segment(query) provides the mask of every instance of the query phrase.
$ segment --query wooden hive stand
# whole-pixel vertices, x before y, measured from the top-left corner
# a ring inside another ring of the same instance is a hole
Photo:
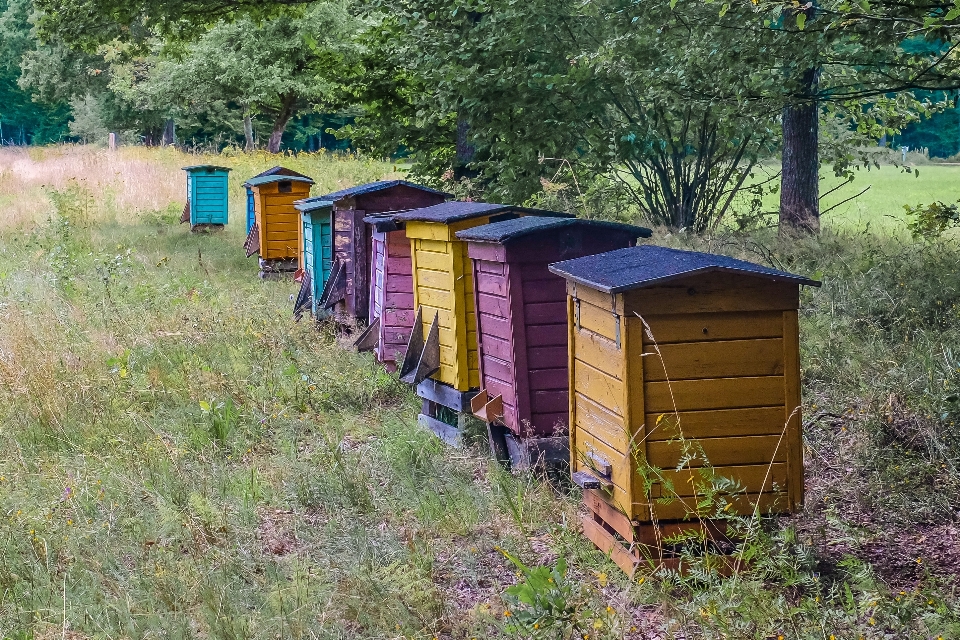
[[[571,473],[574,481],[587,489],[603,487],[602,499],[636,526],[684,520],[698,495],[697,474],[711,473],[733,481],[740,491],[729,491],[729,513],[743,515],[789,513],[803,507],[803,490],[798,315],[800,286],[820,284],[802,276],[723,256],[648,246],[639,246],[552,264],[549,270],[567,279],[569,344]],[[587,525],[587,531],[609,546],[601,531],[616,530],[628,540],[610,512],[593,509],[594,521],[609,526]],[[657,500],[672,486],[673,501]],[[650,470],[659,470],[656,482],[648,482]]]
[[[401,380],[417,386],[418,395],[425,401],[419,421],[448,442],[457,441],[463,425],[472,413],[470,402],[479,390],[481,381],[473,266],[467,251],[467,243],[456,236],[457,232],[495,222],[529,216],[570,217],[566,214],[501,204],[470,202],[447,202],[398,214],[393,219],[403,224],[410,243],[412,270],[413,300],[416,316],[400,370]]]
[[[473,272],[481,388],[470,404],[474,414],[486,423],[493,455],[519,469],[543,466],[550,468],[566,467],[569,462],[567,329],[565,280],[547,270],[550,263],[631,246],[638,237],[650,237],[651,230],[626,224],[570,218],[528,216],[475,227],[457,232],[457,238],[466,242]]]

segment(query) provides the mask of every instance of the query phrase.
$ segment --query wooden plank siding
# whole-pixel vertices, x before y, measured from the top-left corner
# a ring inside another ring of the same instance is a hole
[[[373,239],[370,319],[381,318],[378,346],[375,351],[378,360],[392,370],[403,357],[415,319],[412,303],[413,288],[410,244],[404,231],[373,232]]]
[[[300,250],[303,240],[302,236],[303,230],[300,212],[293,205],[294,201],[309,197],[310,184],[292,180],[290,193],[279,193],[278,183],[269,183],[253,187],[255,216],[260,236],[260,258],[267,260],[277,260],[300,259]]]
[[[425,336],[435,316],[439,314],[441,370],[432,377],[462,392],[480,387],[480,356],[477,341],[477,319],[473,267],[465,242],[459,241],[454,234],[458,231],[488,223],[490,215],[448,224],[415,221],[406,223],[406,234],[411,243],[414,308],[422,307],[423,331]],[[477,284],[477,291],[506,296],[506,284],[502,276],[490,278],[491,284]]]
[[[709,483],[710,473],[736,481],[745,493],[731,498],[736,513],[777,513],[801,508],[803,499],[802,449],[799,408],[798,286],[753,277],[716,273],[682,279],[665,286],[643,288],[612,296],[568,281],[569,367],[572,470],[591,468],[586,456],[592,450],[613,464],[613,490],[606,498],[633,520],[646,523],[653,517],[667,520],[685,518],[695,511],[698,483]],[[655,469],[649,496],[639,469],[645,463]],[[664,504],[657,498],[678,498]]]

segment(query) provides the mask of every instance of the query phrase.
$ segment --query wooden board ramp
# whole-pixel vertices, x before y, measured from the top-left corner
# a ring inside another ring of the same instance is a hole
[[[417,314],[417,320],[411,335],[400,371],[400,380],[409,384],[418,385],[440,369],[439,314],[435,315],[425,338],[421,332],[423,311],[421,307]]]
[[[362,332],[353,345],[358,352],[363,352],[374,351],[377,347],[379,343],[381,321],[380,317],[376,317],[372,323]]]

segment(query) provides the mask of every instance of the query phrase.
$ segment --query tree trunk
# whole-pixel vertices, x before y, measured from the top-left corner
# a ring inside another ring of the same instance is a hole
[[[281,108],[275,121],[267,147],[267,151],[271,153],[279,153],[282,140],[282,136],[288,124],[294,113],[294,108],[298,97],[294,94],[288,94],[282,98]]]
[[[172,119],[167,119],[163,130],[162,143],[165,146],[173,145],[176,143],[175,130],[175,121]]]
[[[816,97],[818,70],[812,69],[805,73],[804,82],[809,101],[785,106],[782,115],[783,141],[780,213],[779,219],[781,233],[789,231],[807,233],[818,233],[820,228],[819,193],[819,153],[818,142],[819,107]]]
[[[251,115],[245,114],[243,121],[243,125],[245,140],[245,152],[250,152],[254,151],[255,147],[254,133]]]

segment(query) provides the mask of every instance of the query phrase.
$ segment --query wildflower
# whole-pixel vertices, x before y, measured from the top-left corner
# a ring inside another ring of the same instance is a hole
[[[505,616],[503,617],[511,617],[512,615],[510,611],[509,610],[505,610],[503,615]]]
[[[922,564],[922,558],[918,557],[916,560],[916,561],[918,564]]]
[[[645,580],[645,577],[640,577],[638,581],[638,585],[641,584],[643,584]]]
[[[603,622],[598,619],[594,621],[593,626],[594,628],[598,630],[602,628],[603,628]]]
[[[875,619],[872,616],[868,621],[870,625],[875,625],[876,623]]]
[[[613,610],[611,606],[607,606],[606,608],[606,612],[609,614],[613,614]]]
[[[601,587],[605,587],[607,583],[607,575],[605,572],[601,572],[597,574],[597,580]]]

